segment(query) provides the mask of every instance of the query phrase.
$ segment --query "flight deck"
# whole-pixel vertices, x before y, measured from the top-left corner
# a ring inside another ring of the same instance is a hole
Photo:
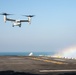
[[[0,71],[10,71],[19,72],[23,72],[33,74],[37,75],[35,74],[40,75],[40,74],[43,75],[50,75],[50,73],[60,73],[71,72],[75,72],[76,74],[76,59],[72,59],[58,58],[54,57],[40,56],[0,56]]]

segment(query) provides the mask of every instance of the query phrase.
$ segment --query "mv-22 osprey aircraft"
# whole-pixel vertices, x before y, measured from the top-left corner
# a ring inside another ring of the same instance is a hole
[[[1,13],[0,15],[4,15],[4,21],[6,24],[6,21],[10,21],[13,22],[12,27],[17,26],[21,27],[21,22],[29,22],[27,23],[31,24],[31,17],[35,16],[33,15],[23,15],[21,16],[25,16],[29,18],[26,20],[17,20],[9,18],[7,18],[7,15],[13,15],[13,14]]]

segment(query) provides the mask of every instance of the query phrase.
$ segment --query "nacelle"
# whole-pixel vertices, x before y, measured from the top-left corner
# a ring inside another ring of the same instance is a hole
[[[7,18],[4,14],[4,21],[6,24],[6,20]]]
[[[31,24],[31,17],[28,17],[28,23]]]

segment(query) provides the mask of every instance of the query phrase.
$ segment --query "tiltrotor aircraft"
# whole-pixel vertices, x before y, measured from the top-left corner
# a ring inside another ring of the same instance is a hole
[[[19,20],[8,18],[6,17],[9,15],[13,15],[13,14],[1,13],[0,15],[4,15],[4,21],[6,24],[6,21],[10,21],[13,22],[12,27],[17,26],[21,27],[21,23],[24,22],[29,22],[27,23],[31,24],[31,17],[34,17],[34,15],[22,15],[28,17],[28,19],[26,20]]]

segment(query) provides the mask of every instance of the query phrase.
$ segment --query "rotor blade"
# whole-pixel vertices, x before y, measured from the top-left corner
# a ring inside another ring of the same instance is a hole
[[[13,15],[13,14],[1,13],[0,14],[1,15]]]
[[[34,17],[36,15],[21,15],[23,16],[30,17]]]

